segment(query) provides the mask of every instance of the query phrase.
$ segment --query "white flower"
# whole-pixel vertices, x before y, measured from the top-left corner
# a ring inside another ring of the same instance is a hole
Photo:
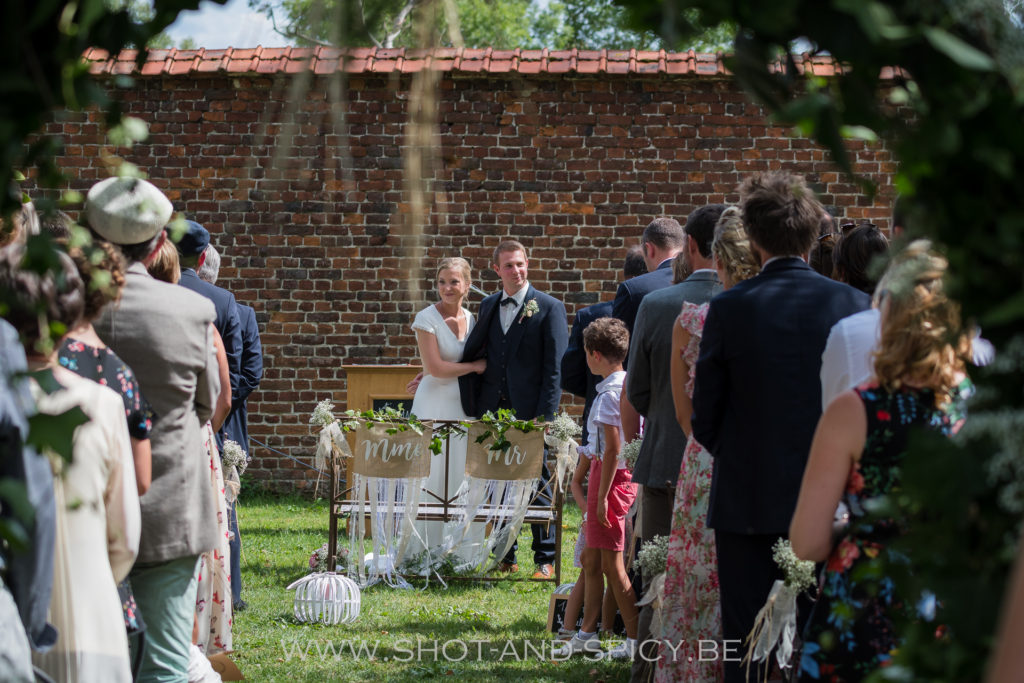
[[[309,422],[325,428],[336,420],[333,414],[334,405],[329,398],[320,401],[314,410]]]
[[[668,536],[659,535],[644,543],[637,555],[637,563],[640,567],[646,581],[653,577],[666,571],[668,552]]]
[[[222,462],[225,467],[236,467],[240,475],[247,466],[247,454],[242,449],[238,443],[232,440],[225,440],[222,451]]]
[[[780,538],[773,547],[773,560],[783,570],[786,585],[793,589],[795,593],[799,593],[812,587],[816,582],[814,561],[800,560],[793,551],[789,540]]]
[[[555,418],[549,427],[548,433],[555,439],[559,441],[568,441],[581,435],[582,431],[580,427],[573,418],[564,411]]]
[[[641,449],[643,441],[643,437],[636,437],[621,448],[620,456],[624,458],[628,470],[633,470]]]
[[[525,305],[521,316],[519,320],[520,324],[525,318],[533,317],[532,316],[539,311],[539,306],[537,303],[536,299],[530,299]]]

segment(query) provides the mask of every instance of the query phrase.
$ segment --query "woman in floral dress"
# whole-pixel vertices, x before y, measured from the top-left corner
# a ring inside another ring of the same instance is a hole
[[[675,496],[662,610],[662,642],[672,645],[662,645],[655,676],[657,682],[720,680],[723,674],[721,660],[700,660],[699,640],[721,640],[721,624],[716,555],[713,531],[705,527],[712,476],[712,460],[710,454],[692,438],[690,422],[694,375],[700,340],[708,306],[685,303],[673,332],[672,386],[678,422],[689,438],[683,455]],[[727,288],[758,273],[759,265],[751,249],[737,209],[733,207],[724,211],[715,230],[712,252],[719,278]]]
[[[918,596],[902,596],[886,569],[898,565],[912,565],[912,559],[888,550],[890,542],[905,532],[907,520],[880,511],[885,497],[900,486],[901,467],[911,431],[929,429],[950,436],[963,424],[963,403],[972,386],[963,373],[970,343],[961,326],[957,307],[941,291],[946,261],[930,251],[928,242],[918,241],[897,257],[878,287],[876,299],[881,311],[881,338],[874,358],[875,378],[835,398],[821,418],[812,446],[790,532],[793,549],[800,558],[826,562],[822,592],[806,627],[800,671],[801,680],[859,681],[886,664],[901,641],[891,619],[896,613],[917,617]],[[850,522],[837,544],[832,542],[832,517],[840,499],[848,506]]]

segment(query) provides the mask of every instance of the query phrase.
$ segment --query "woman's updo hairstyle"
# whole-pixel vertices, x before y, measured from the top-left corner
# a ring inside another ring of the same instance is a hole
[[[27,354],[49,354],[53,350],[49,340],[64,336],[81,322],[84,307],[84,289],[82,280],[70,257],[60,249],[51,250],[53,261],[49,263],[30,263],[26,258],[26,250],[18,244],[0,250],[0,289],[3,293],[2,302],[3,317],[18,331]]]
[[[728,277],[733,285],[744,280],[752,278],[760,272],[760,263],[752,251],[749,237],[743,225],[740,209],[734,206],[726,209],[722,214],[715,227],[712,245],[712,253],[717,262],[722,265]]]
[[[105,240],[94,237],[92,243],[82,246],[67,246],[68,254],[74,263],[83,281],[85,289],[83,321],[90,322],[97,318],[105,306],[119,299],[125,283],[125,265],[121,251]],[[67,240],[58,240],[62,244],[67,244]]]
[[[878,284],[874,300],[882,311],[882,319],[879,346],[874,354],[875,374],[880,384],[889,391],[898,390],[905,381],[934,389],[938,404],[947,402],[970,353],[970,342],[961,322],[959,305],[948,298],[944,291],[943,281],[948,264],[946,259],[933,250],[928,240],[916,240],[894,258]]]

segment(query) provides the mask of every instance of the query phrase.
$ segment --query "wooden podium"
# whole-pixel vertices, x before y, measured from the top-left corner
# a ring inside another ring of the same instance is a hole
[[[347,378],[347,403],[345,408],[360,412],[372,409],[381,410],[388,406],[396,408],[401,404],[403,412],[408,414],[412,406],[413,396],[406,391],[406,386],[423,368],[418,365],[343,365]],[[351,480],[351,462],[346,461],[344,485],[349,487]],[[350,448],[354,446],[351,435],[349,435]]]

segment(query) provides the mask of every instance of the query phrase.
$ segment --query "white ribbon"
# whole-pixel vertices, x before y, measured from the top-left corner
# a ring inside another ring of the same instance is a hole
[[[578,444],[572,439],[562,440],[546,432],[544,438],[545,444],[555,451],[556,461],[556,481],[560,482],[563,489],[567,488],[577,465],[578,457]]]
[[[753,628],[746,640],[749,645],[745,659],[748,675],[751,662],[766,661],[774,648],[776,660],[782,670],[790,667],[796,630],[796,601],[798,593],[782,580],[775,580],[766,602],[757,615]]]
[[[328,467],[332,460],[332,447],[337,449],[341,457],[352,457],[351,451],[337,420],[321,428],[315,459],[315,467],[322,471]]]
[[[662,607],[664,599],[664,586],[666,578],[666,572],[661,572],[651,580],[647,590],[643,597],[636,605],[641,606],[650,605],[652,610],[652,616],[650,630],[651,634],[654,639],[660,639],[664,634],[664,626],[662,616]]]

